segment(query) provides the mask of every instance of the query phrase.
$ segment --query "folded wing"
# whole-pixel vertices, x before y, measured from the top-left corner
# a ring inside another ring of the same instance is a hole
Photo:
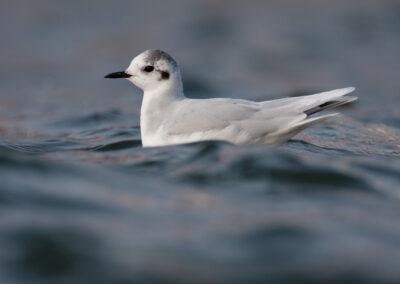
[[[350,87],[312,95],[261,102],[255,102],[244,100],[229,99],[185,100],[176,106],[174,118],[179,116],[180,120],[164,121],[169,125],[165,128],[171,130],[170,135],[188,136],[188,140],[195,140],[201,137],[205,140],[227,140],[233,143],[241,144],[246,143],[282,143],[302,130],[323,120],[335,114],[330,114],[319,116],[310,116],[318,112],[348,103],[358,98],[346,95],[355,89]]]

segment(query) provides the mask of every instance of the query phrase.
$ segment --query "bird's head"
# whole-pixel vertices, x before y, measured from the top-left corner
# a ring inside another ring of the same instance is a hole
[[[166,88],[168,87],[179,86],[181,83],[181,78],[179,68],[175,60],[170,55],[163,51],[159,50],[147,50],[134,58],[131,62],[128,68],[124,71],[116,72],[106,75],[105,78],[110,78],[114,79],[119,78],[125,78],[144,91],[148,91],[162,87]]]

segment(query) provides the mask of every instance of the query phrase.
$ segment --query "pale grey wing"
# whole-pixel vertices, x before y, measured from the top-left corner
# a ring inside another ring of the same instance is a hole
[[[242,107],[248,107],[258,109],[245,119],[234,121],[233,123],[248,133],[252,137],[258,137],[262,136],[296,126],[308,120],[308,116],[323,110],[333,108],[348,103],[357,99],[356,97],[346,96],[350,92],[354,91],[354,87],[348,87],[320,93],[312,95],[274,100],[257,103],[249,101],[237,100],[238,105]]]
[[[345,96],[356,88],[349,87],[316,94],[312,95],[292,98],[287,98],[278,100],[262,102],[263,109],[256,115],[262,117],[269,117],[273,112],[280,118],[279,127],[273,131],[266,133],[267,139],[273,137],[274,143],[281,143],[295,135],[302,130],[337,114],[328,114],[312,117],[309,116],[323,110],[333,108],[353,101],[357,99],[357,97]]]
[[[196,100],[189,99],[179,102],[174,109],[174,115],[170,117],[178,117],[180,120],[168,120],[166,127],[169,135],[180,135],[191,134],[201,132],[212,136],[206,136],[211,139],[218,139],[219,132],[229,127],[234,134],[250,141],[261,138],[267,134],[274,132],[291,124],[302,120],[307,116],[303,113],[288,109],[283,111],[278,107],[274,107],[272,103],[271,107],[266,107],[264,103],[259,103],[245,100],[220,98],[218,99]]]
[[[309,115],[322,110],[340,105],[355,100],[355,97],[345,97],[345,95],[353,91],[355,88],[344,88],[313,95],[291,98],[287,98],[257,103],[251,101],[232,99],[218,99],[196,100],[189,99],[179,102],[174,109],[174,114],[172,117],[179,118],[169,122],[166,128],[170,130],[171,135],[176,134],[177,135],[198,132],[217,132],[229,127],[235,127],[239,132],[243,133],[251,139],[257,139],[271,133],[277,132],[300,125],[307,125]]]
[[[307,115],[310,115],[323,110],[336,107],[353,101],[357,99],[357,97],[349,96],[345,96],[356,89],[353,87],[348,87],[320,93],[315,94],[311,95],[291,98],[287,98],[269,101],[261,102],[263,109],[268,110],[272,108],[285,113],[288,111],[291,112],[303,113]]]
[[[276,135],[280,133],[284,133],[288,136],[296,134],[298,131],[321,121],[336,114],[330,114],[314,117],[309,116],[324,110],[333,108],[355,101],[357,97],[347,95],[356,89],[353,87],[348,87],[311,95],[292,98],[286,98],[258,103],[260,110],[254,113],[248,119],[238,122],[241,128],[246,130],[252,137],[258,137],[272,134]]]
[[[259,103],[249,101],[232,99],[218,98],[216,99],[204,99],[200,100],[192,99],[188,99],[178,102],[173,109],[174,113],[172,117],[176,117],[180,119],[167,121],[168,125],[166,128],[171,130],[170,134],[181,134],[197,132],[216,131],[221,130],[229,126],[234,125],[238,122],[248,119],[261,109],[261,107]]]

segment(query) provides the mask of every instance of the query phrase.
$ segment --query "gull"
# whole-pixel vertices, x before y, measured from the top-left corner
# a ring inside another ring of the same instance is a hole
[[[247,100],[226,98],[198,99],[187,98],[184,94],[180,70],[175,60],[166,52],[159,50],[147,50],[134,58],[126,70],[109,74],[104,78],[125,78],[131,82],[143,91],[143,99],[140,114],[140,127],[143,147],[154,147],[188,143],[209,140],[227,141],[234,144],[282,144],[306,128],[338,114],[334,113],[316,116],[316,113],[354,101],[357,97],[346,95],[355,90],[354,86],[305,96],[285,98],[267,101],[257,102]]]

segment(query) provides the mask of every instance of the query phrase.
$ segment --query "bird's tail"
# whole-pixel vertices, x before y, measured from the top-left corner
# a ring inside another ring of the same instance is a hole
[[[318,123],[330,117],[338,115],[335,113],[317,116],[310,116],[321,111],[340,106],[351,102],[357,100],[357,97],[353,96],[345,96],[350,92],[354,91],[354,87],[349,87],[321,93],[302,97],[293,98],[288,106],[289,107],[297,109],[304,117],[301,119],[289,124],[285,127],[267,135],[264,139],[266,143],[283,143],[303,130],[308,127]]]
[[[321,111],[328,109],[333,108],[349,103],[358,99],[357,97],[353,96],[343,96],[326,102],[319,105],[311,108],[303,112],[308,115],[308,116]]]
[[[306,119],[275,132],[268,135],[263,139],[263,143],[270,144],[281,144],[285,142],[303,130],[311,126],[321,122],[327,119],[328,118],[338,115],[338,113],[330,113],[332,114],[327,114],[325,115],[306,118]]]

